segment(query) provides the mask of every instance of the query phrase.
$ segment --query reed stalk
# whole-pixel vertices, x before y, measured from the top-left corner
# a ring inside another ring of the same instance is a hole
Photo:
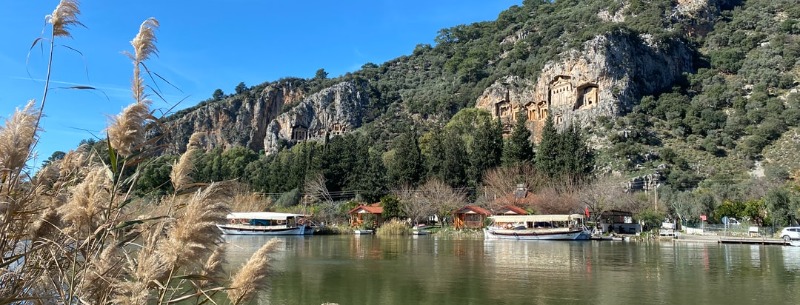
[[[159,24],[155,18],[145,19],[131,43],[134,51],[129,56],[134,62],[132,88],[134,102],[113,119],[107,129],[108,155],[82,147],[66,154],[64,158],[50,163],[29,179],[23,169],[36,143],[43,110],[48,96],[54,53],[54,40],[59,37],[71,37],[69,26],[82,25],[77,17],[80,12],[78,1],[62,0],[47,20],[51,27],[44,94],[37,109],[33,101],[15,112],[0,128],[0,268],[0,304],[168,304],[193,299],[197,303],[218,302],[214,295],[225,292],[231,303],[236,304],[249,300],[268,284],[269,253],[276,250],[277,241],[273,240],[263,247],[230,279],[223,278],[220,268],[224,252],[221,233],[216,227],[230,211],[228,201],[233,197],[230,183],[199,184],[192,181],[192,156],[199,147],[199,135],[190,141],[188,150],[173,167],[171,178],[176,192],[151,203],[134,197],[138,165],[146,146],[145,129],[153,121],[143,76],[144,62],[157,52],[155,31]]]

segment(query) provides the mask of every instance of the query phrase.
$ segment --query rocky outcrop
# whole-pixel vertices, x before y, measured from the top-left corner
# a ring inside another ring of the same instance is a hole
[[[183,153],[190,136],[195,133],[199,133],[203,136],[198,139],[203,148],[207,150],[215,147],[226,148],[237,146],[247,147],[257,151],[262,149],[268,123],[278,116],[280,112],[285,106],[298,103],[305,95],[304,90],[290,82],[270,84],[260,91],[248,91],[242,94],[230,96],[221,101],[204,103],[189,111],[184,111],[172,117],[151,132],[150,137],[157,139],[164,153],[171,154]]]
[[[280,115],[267,125],[263,148],[266,154],[276,153],[281,146],[290,146],[300,141],[311,140],[318,140],[348,132],[361,126],[364,106],[368,104],[369,100],[365,89],[351,82],[343,82],[323,90],[309,97],[287,112]]]
[[[693,72],[693,51],[680,40],[656,44],[642,37],[627,33],[611,33],[596,37],[584,43],[581,49],[567,51],[545,65],[535,83],[514,77],[509,77],[499,80],[485,90],[476,103],[476,107],[488,110],[508,124],[513,122],[520,113],[526,114],[530,127],[540,126],[548,116],[552,116],[557,126],[562,127],[575,123],[585,126],[602,116],[614,117],[629,111],[642,96],[670,88],[685,72]]]
[[[232,96],[218,102],[208,102],[168,120],[152,130],[149,136],[156,139],[163,153],[176,154],[184,152],[190,136],[195,133],[199,133],[198,143],[206,150],[214,148],[226,149],[235,146],[247,147],[255,151],[276,152],[281,145],[290,146],[298,141],[324,138],[325,135],[339,135],[361,126],[363,108],[368,101],[365,91],[352,82],[340,83],[307,97],[304,90],[289,81],[270,85],[259,91],[252,91]]]

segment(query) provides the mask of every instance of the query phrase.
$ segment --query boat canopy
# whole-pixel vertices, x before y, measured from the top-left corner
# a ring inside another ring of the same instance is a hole
[[[569,221],[582,219],[585,217],[580,214],[557,214],[555,215],[504,215],[490,216],[489,219],[492,219],[496,223],[510,223],[533,222],[567,222]]]
[[[277,220],[285,220],[291,218],[306,217],[306,215],[302,214],[285,213],[271,212],[234,212],[227,215],[226,219],[254,219]]]

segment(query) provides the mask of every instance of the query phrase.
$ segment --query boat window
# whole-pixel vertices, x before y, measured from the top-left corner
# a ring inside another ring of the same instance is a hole
[[[249,223],[250,225],[261,226],[268,226],[270,225],[270,221],[265,219],[251,219]]]

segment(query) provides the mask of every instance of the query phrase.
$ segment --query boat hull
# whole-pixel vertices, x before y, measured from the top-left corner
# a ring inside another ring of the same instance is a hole
[[[524,230],[502,229],[485,229],[484,234],[487,239],[499,239],[522,240],[589,240],[591,235],[587,230],[577,229],[579,230],[561,230],[557,231],[547,230]]]
[[[276,227],[264,226],[242,225],[216,225],[225,235],[306,235],[307,230],[305,225],[294,227]],[[312,232],[308,234],[313,234],[313,229]]]

